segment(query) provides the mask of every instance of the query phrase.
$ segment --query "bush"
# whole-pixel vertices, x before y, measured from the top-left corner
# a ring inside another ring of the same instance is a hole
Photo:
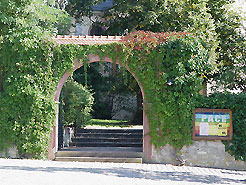
[[[244,93],[237,94],[223,93],[215,93],[208,97],[200,97],[196,104],[196,107],[206,108],[221,109],[231,109],[232,113],[232,114],[233,136],[231,141],[222,141],[224,142],[226,151],[230,153],[231,155],[235,157],[236,160],[241,160],[246,161],[246,105],[246,94]]]
[[[90,113],[92,110],[94,99],[92,95],[91,90],[87,89],[87,88],[71,79],[70,79],[64,84],[63,91],[64,99],[63,97],[64,111],[64,125],[74,125],[77,127],[82,127],[87,124],[90,120],[91,119],[91,115]]]

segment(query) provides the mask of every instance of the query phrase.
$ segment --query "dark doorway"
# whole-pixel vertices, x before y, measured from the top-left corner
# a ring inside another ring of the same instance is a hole
[[[94,27],[93,25],[90,31],[90,35],[91,35],[94,36],[92,35],[99,36],[103,35],[104,29],[102,27],[94,25]]]

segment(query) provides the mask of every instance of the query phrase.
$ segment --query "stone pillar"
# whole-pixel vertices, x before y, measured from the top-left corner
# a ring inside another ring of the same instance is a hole
[[[58,149],[58,127],[59,111],[59,102],[55,102],[57,103],[56,110],[56,116],[55,125],[52,130],[51,135],[50,145],[48,151],[48,158],[49,160],[53,160],[55,157],[55,155]]]
[[[150,141],[151,138],[149,134],[150,131],[149,126],[149,122],[147,116],[145,112],[146,110],[146,106],[144,102],[143,104],[143,162],[145,163],[149,163],[151,162],[152,150],[152,145]]]

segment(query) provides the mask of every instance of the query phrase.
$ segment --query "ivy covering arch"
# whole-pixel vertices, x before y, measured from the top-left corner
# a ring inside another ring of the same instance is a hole
[[[3,88],[4,90],[0,95],[3,106],[0,107],[1,138],[0,142],[1,148],[6,147],[10,144],[16,144],[20,155],[27,155],[36,158],[45,158],[50,144],[50,136],[56,115],[56,104],[54,100],[54,96],[58,82],[68,69],[72,74],[75,59],[86,68],[89,54],[98,55],[100,59],[106,56],[112,59],[112,61],[118,61],[120,65],[129,69],[136,77],[143,90],[145,98],[144,100],[145,110],[149,120],[151,143],[157,146],[163,146],[168,143],[175,147],[180,149],[183,145],[189,145],[192,141],[191,137],[192,129],[192,111],[195,106],[194,101],[202,87],[201,85],[205,74],[214,69],[208,60],[208,54],[205,44],[198,38],[188,33],[156,33],[139,31],[131,33],[123,38],[121,42],[102,45],[59,45],[47,40],[36,40],[31,45],[24,42],[19,42],[13,43],[5,42],[1,44],[1,50],[9,54],[1,57],[6,74],[4,78]],[[12,58],[18,58],[18,64]]]

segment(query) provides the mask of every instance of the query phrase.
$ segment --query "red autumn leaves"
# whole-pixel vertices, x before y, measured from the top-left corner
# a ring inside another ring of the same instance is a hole
[[[136,31],[129,33],[127,36],[123,37],[122,41],[126,47],[130,49],[130,50],[145,51],[150,52],[148,51],[152,50],[158,46],[159,44],[164,43],[171,37],[176,36],[177,38],[184,37],[190,34],[191,33],[185,32],[170,32],[162,33],[164,32],[155,33],[148,31]]]

